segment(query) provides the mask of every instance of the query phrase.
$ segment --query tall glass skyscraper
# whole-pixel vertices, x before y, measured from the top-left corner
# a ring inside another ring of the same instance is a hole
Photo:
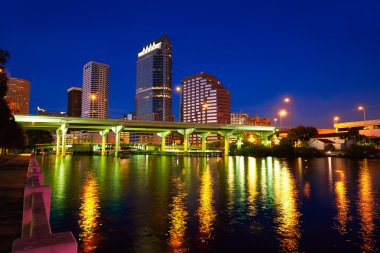
[[[83,70],[83,76],[82,99],[82,117],[87,118],[108,118],[108,108],[109,86],[109,65],[102,63],[92,61],[84,65]]]
[[[172,108],[172,46],[166,33],[164,36],[144,46],[138,54],[137,65],[136,88],[136,119],[139,120],[166,121],[173,121]]]

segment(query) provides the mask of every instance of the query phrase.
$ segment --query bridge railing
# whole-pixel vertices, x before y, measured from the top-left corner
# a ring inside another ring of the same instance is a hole
[[[24,191],[23,222],[22,220],[22,234],[21,238],[15,240],[13,244],[12,252],[16,253],[37,252],[51,252],[68,253],[77,252],[77,242],[71,232],[52,233],[50,223],[50,208],[51,190],[50,186],[43,185],[43,174],[35,157],[33,155],[29,162],[27,177],[27,182]]]

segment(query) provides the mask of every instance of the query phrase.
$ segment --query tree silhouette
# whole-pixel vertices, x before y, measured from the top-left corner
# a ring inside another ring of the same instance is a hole
[[[5,65],[9,57],[9,53],[4,50],[0,49],[0,141],[1,155],[5,154],[6,149],[20,147],[25,145],[25,136],[24,131],[20,125],[16,122],[8,105],[4,97],[6,96],[7,92],[7,85],[8,77],[6,72]]]

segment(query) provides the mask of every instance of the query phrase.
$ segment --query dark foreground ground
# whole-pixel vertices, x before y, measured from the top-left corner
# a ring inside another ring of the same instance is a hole
[[[0,252],[11,252],[12,243],[14,239],[19,238],[21,234],[22,217],[23,199],[23,195],[26,178],[29,157],[23,156],[5,158],[0,158]]]

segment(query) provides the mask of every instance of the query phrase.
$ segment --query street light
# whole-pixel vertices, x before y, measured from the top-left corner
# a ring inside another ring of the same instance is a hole
[[[182,112],[181,108],[182,102],[182,87],[180,85],[176,85],[174,91],[175,89],[175,92],[180,94],[179,109],[179,121],[181,121]]]
[[[364,106],[360,106],[359,105],[358,110],[363,111],[364,122],[365,120],[366,122],[366,118],[365,107]]]
[[[90,97],[91,101],[91,106],[90,110],[91,108],[90,112],[91,110],[90,114],[90,118],[93,118],[94,116],[94,110],[95,112],[94,108],[94,104],[96,99],[96,95],[94,94],[93,93]]]
[[[337,122],[341,119],[337,116],[336,116],[333,118],[334,124],[339,123]]]
[[[279,119],[275,118],[274,117],[274,121],[275,125],[274,123],[275,127],[277,124],[277,120]]]
[[[283,109],[281,110],[280,110],[278,114],[280,117],[280,126],[282,129],[282,117],[285,117],[287,115],[287,111]]]
[[[290,130],[292,127],[292,121],[291,106],[291,99],[288,97],[287,96],[284,100],[284,102],[288,104],[289,120],[290,124],[289,124],[290,126]]]

